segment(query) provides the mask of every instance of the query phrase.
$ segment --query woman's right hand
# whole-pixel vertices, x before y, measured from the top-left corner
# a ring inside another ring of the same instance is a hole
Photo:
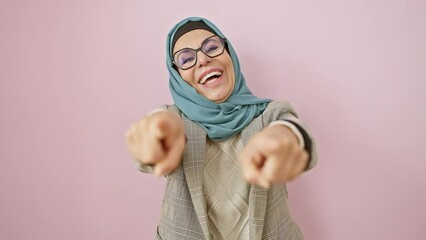
[[[186,142],[186,138],[184,132],[183,122],[177,114],[167,111],[160,111],[147,116],[138,122],[132,125],[126,133],[127,147],[134,158],[144,164],[153,165],[154,167],[154,174],[158,176],[162,175],[166,175],[173,171],[180,164],[185,146]]]

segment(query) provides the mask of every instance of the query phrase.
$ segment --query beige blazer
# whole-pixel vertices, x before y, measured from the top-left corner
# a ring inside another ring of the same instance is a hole
[[[177,169],[167,176],[165,193],[162,205],[161,219],[157,229],[157,239],[170,240],[180,240],[211,239],[208,227],[208,219],[206,203],[202,188],[203,182],[203,169],[205,157],[206,133],[199,125],[186,118],[175,106],[164,106],[169,110],[178,113],[183,119],[187,138],[187,142],[182,163]],[[292,218],[287,207],[287,189],[286,184],[275,184],[268,190],[252,185],[249,196],[249,225],[250,239],[303,239],[302,232]],[[287,102],[275,101],[269,103],[263,114],[253,120],[241,133],[244,144],[248,141],[253,134],[261,130],[271,122],[277,120],[286,120],[295,123],[309,141],[310,162],[308,169],[312,168],[316,165],[317,157],[315,142],[304,125],[298,120],[296,112]],[[153,167],[145,165],[140,165],[140,171],[151,173]]]

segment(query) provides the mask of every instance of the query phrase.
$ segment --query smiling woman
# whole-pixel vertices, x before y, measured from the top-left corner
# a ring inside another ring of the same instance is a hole
[[[143,172],[167,176],[167,181],[160,222],[158,226],[157,239],[303,239],[302,232],[292,218],[287,207],[287,194],[286,183],[315,166],[317,159],[315,142],[303,124],[297,117],[295,110],[286,102],[258,98],[251,93],[240,70],[238,58],[231,44],[213,23],[203,18],[191,17],[181,21],[170,31],[167,41],[167,66],[170,77],[170,90],[176,105],[165,105],[131,126],[126,135],[129,150]]]

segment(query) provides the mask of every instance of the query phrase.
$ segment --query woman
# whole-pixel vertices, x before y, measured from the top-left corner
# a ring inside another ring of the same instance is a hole
[[[167,180],[160,221],[156,239],[303,239],[302,233],[291,217],[287,205],[287,191],[285,183],[293,179],[316,164],[316,156],[315,143],[307,130],[299,120],[293,108],[286,102],[257,98],[249,90],[242,75],[237,57],[231,44],[214,24],[204,18],[192,17],[181,21],[168,33],[167,44],[167,66],[170,77],[170,88],[175,104],[170,106],[165,105],[159,110],[152,112],[130,128],[126,135],[129,150],[138,163],[141,171],[166,176]]]

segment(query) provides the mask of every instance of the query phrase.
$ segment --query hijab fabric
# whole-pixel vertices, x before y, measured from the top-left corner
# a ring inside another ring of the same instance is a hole
[[[178,72],[173,66],[172,48],[174,37],[178,29],[190,22],[199,21],[203,22],[215,32],[219,37],[226,38],[215,25],[206,19],[198,17],[189,17],[179,22],[172,28],[167,37],[167,55],[166,62],[169,75],[169,87],[176,106],[178,107],[187,118],[198,124],[203,128],[210,139],[220,141],[231,137],[238,133],[251,122],[252,119],[260,115],[265,109],[267,105],[271,100],[269,99],[261,99],[254,96],[246,85],[244,77],[241,72],[239,62],[236,54],[230,42],[227,40],[227,48],[233,63],[235,74],[235,85],[233,91],[226,101],[220,103],[216,103],[197,93],[195,89],[183,79]]]

